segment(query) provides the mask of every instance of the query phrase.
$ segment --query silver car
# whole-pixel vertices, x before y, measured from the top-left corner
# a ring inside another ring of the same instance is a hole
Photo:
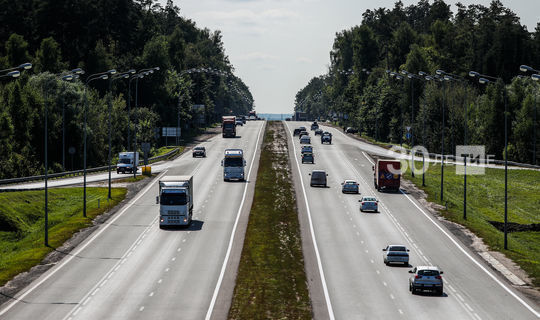
[[[361,212],[368,211],[378,212],[378,201],[375,197],[371,196],[363,196],[361,200],[358,201],[362,204],[360,204],[360,210]]]
[[[356,181],[352,180],[345,180],[345,181],[341,183],[342,187],[342,193],[353,193],[358,194],[359,192],[359,185]]]
[[[403,264],[407,266],[409,265],[409,250],[403,245],[388,245],[386,248],[382,249],[383,253],[383,260],[386,265],[388,265],[391,263],[398,263]]]
[[[409,289],[413,295],[418,291],[434,291],[436,294],[441,295],[443,294],[443,281],[442,277],[443,271],[435,266],[417,266],[408,272],[413,274],[409,280]]]

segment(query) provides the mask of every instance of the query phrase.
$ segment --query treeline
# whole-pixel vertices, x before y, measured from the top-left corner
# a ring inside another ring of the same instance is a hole
[[[0,71],[29,62],[33,64],[33,69],[22,71],[20,78],[14,79],[7,76],[0,78],[0,179],[43,174],[44,166],[45,105],[48,111],[48,159],[50,172],[62,171],[62,146],[63,126],[65,131],[65,169],[81,169],[83,161],[83,114],[85,82],[89,75],[114,69],[119,73],[133,69],[138,70],[156,67],[161,69],[138,80],[138,108],[134,109],[136,80],[113,79],[110,92],[108,80],[95,80],[88,85],[87,152],[88,167],[105,165],[108,157],[108,105],[112,100],[112,155],[127,149],[128,123],[131,123],[131,146],[133,146],[134,130],[137,125],[137,142],[152,142],[155,147],[159,141],[155,127],[176,127],[179,114],[183,134],[188,134],[200,126],[214,122],[224,114],[246,114],[253,108],[253,99],[247,86],[231,73],[234,69],[225,53],[220,32],[198,28],[193,21],[180,16],[180,9],[169,0],[164,7],[154,0],[0,0]],[[82,68],[86,73],[72,82],[61,81],[61,77],[74,68]],[[206,105],[202,116],[192,109],[193,104]],[[131,101],[131,119],[127,119],[127,103]],[[131,83],[131,96],[128,102],[128,83]],[[195,67],[197,72],[182,72]],[[76,152],[72,155],[67,152],[69,148]]]
[[[330,64],[328,73],[312,79],[296,96],[295,110],[306,112],[312,118],[337,118],[341,125],[357,127],[363,134],[381,141],[407,144],[424,145],[431,152],[441,152],[441,135],[444,105],[445,154],[455,153],[455,145],[463,144],[467,134],[467,144],[485,145],[487,153],[501,160],[504,150],[504,87],[508,91],[508,160],[530,163],[538,161],[538,151],[534,160],[533,148],[538,150],[538,135],[534,132],[539,123],[536,114],[536,100],[540,93],[539,85],[530,79],[531,73],[522,73],[519,69],[522,64],[540,69],[540,22],[534,32],[529,32],[516,15],[499,1],[492,1],[490,6],[457,4],[457,12],[453,13],[443,0],[422,0],[405,8],[401,0],[391,9],[366,10],[361,25],[337,33],[330,55]],[[411,79],[400,72],[404,70],[416,75],[421,71],[435,76],[438,69],[454,75],[444,81],[444,73],[428,81],[423,77]],[[471,70],[501,79],[485,85],[468,75]]]

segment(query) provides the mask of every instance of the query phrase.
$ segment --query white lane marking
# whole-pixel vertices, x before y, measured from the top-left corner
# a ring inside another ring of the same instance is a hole
[[[177,260],[176,259],[176,257],[174,257],[170,260],[173,261]]]
[[[398,309],[398,312],[402,315],[403,315],[403,311],[400,309]]]
[[[161,284],[162,283],[162,279],[159,279],[158,282],[158,284]]]
[[[170,270],[170,268],[166,268],[165,271],[165,272],[169,272]]]
[[[386,288],[387,284],[387,283],[383,281],[383,284]]]
[[[181,250],[181,248],[179,248],[178,247],[177,252],[180,252]]]
[[[379,276],[380,275],[380,271],[378,270],[376,270],[376,272]]]
[[[455,240],[451,237],[449,233],[440,226],[419,206],[406,194],[401,191],[401,192],[415,207],[444,234],[457,248],[475,264],[506,291],[511,295],[531,312],[538,318],[540,318],[540,312],[537,311],[520,297],[511,290],[503,283],[498,279],[488,270],[482,265],[474,258]]]
[[[473,309],[468,305],[470,304],[465,303],[464,304],[467,308],[468,309],[472,312],[473,312]]]
[[[304,198],[305,202],[312,240],[316,256],[317,262],[318,267],[323,289],[323,291],[330,319],[334,320],[335,318],[332,306],[330,299],[323,268],[321,259],[314,231],[313,223],[309,204],[300,167],[297,157],[294,157],[296,162],[299,175]],[[293,151],[296,155],[296,147],[293,140]],[[288,125],[287,126],[290,135],[292,136],[292,133]]]
[[[458,293],[456,293],[456,295],[460,301],[461,300],[463,302],[464,302],[464,298]]]
[[[149,295],[149,297],[152,297],[154,294],[154,292],[151,292]]]
[[[144,305],[143,307],[142,305],[139,310],[141,312],[145,309]]]
[[[248,187],[249,183],[246,183],[244,189],[243,195],[231,233],[227,250],[225,257],[216,286],[214,290],[213,294],[205,319],[208,320],[210,319],[214,308],[218,293],[220,289],[221,285],[232,248],[234,237],[239,220],[240,216],[245,200],[247,192]],[[257,139],[255,144],[255,148],[246,180],[249,181],[250,179],[251,173],[258,149],[261,132],[265,125],[262,125],[257,136]]]
[[[393,294],[390,294],[390,297],[393,301],[395,298]]]

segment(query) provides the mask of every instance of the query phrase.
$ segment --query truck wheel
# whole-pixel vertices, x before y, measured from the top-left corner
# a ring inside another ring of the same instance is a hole
[[[117,170],[117,174],[119,174],[119,170]]]

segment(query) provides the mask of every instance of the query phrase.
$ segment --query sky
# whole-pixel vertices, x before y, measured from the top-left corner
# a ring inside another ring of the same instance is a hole
[[[255,100],[255,110],[259,113],[293,113],[295,94],[306,85],[311,78],[326,73],[330,59],[329,55],[336,33],[361,24],[363,11],[380,7],[393,8],[395,0],[174,0],[174,4],[179,7],[181,15],[196,22],[198,27],[221,31],[226,54],[235,69],[235,73],[247,84]],[[502,0],[503,4],[517,14],[530,31],[534,31],[537,22],[540,22],[540,0]],[[460,0],[465,6],[473,3],[488,6],[491,0]],[[415,0],[402,0],[405,7],[419,2]],[[459,1],[447,0],[446,3],[451,4],[451,11],[456,12],[454,4]]]

